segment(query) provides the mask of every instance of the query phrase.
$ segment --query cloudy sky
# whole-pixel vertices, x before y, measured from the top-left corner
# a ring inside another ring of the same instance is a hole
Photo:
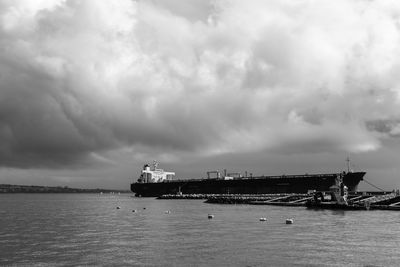
[[[270,0],[209,0],[117,0],[0,0],[0,183],[127,189],[144,164],[155,159],[161,162],[160,167],[175,171],[178,177],[197,178],[205,176],[206,171],[216,169],[267,175],[336,172],[344,169],[346,156],[351,156],[353,169],[367,171],[366,180],[385,189],[400,188],[400,1],[340,0]],[[361,189],[371,190],[370,186],[362,184]]]

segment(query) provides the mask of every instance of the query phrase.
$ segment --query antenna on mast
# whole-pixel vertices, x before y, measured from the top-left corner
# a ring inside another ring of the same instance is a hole
[[[347,167],[347,171],[349,174],[350,170],[350,159],[348,155],[346,159]]]
[[[159,164],[156,160],[153,160],[153,166],[155,171],[158,167],[158,163]]]

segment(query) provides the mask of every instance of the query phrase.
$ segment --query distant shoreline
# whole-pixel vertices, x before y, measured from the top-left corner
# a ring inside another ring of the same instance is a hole
[[[22,185],[0,184],[0,194],[3,193],[129,193],[132,191],[126,190],[122,190],[102,189],[98,188],[94,189],[89,189],[71,188],[67,186],[42,186]]]

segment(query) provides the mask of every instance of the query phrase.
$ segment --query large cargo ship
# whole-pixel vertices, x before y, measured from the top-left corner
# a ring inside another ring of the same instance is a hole
[[[345,172],[318,174],[289,175],[273,176],[254,176],[245,174],[244,176],[238,173],[230,174],[225,171],[222,176],[218,171],[207,172],[207,179],[175,179],[175,172],[168,172],[158,168],[156,161],[151,167],[148,163],[144,166],[138,181],[131,184],[131,190],[136,196],[149,197],[156,197],[167,194],[261,194],[284,193],[306,193],[313,190],[318,191],[329,191],[329,187],[338,183],[340,179],[347,187],[349,191],[357,191],[357,186],[367,172],[354,172],[349,169]]]

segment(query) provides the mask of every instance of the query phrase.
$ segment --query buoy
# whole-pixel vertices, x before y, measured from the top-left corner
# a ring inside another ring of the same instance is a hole
[[[136,212],[135,208],[133,211],[132,209],[132,212]]]
[[[286,219],[286,224],[293,224],[294,220],[292,219]]]
[[[120,209],[119,205],[118,207],[117,205],[116,209]]]
[[[210,214],[208,214],[208,219],[210,219],[214,218],[214,215]]]
[[[260,221],[267,221],[267,218],[262,217],[261,219],[260,217]]]

